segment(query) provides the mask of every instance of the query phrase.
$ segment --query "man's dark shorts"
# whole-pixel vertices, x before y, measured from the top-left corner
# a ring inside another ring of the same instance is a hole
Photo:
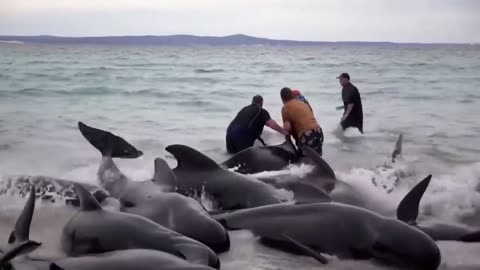
[[[323,133],[321,129],[317,129],[313,130],[307,131],[301,135],[300,140],[300,146],[305,145],[309,146],[311,148],[321,156],[322,156],[323,152],[322,151],[324,139],[324,137]]]
[[[363,119],[361,118],[355,119],[353,115],[350,115],[346,120],[340,123],[344,131],[348,128],[358,128],[358,129],[363,135]]]

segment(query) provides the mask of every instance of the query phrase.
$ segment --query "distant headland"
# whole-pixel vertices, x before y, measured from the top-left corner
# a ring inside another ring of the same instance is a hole
[[[202,45],[211,46],[251,46],[255,45],[272,46],[318,46],[335,44],[340,45],[367,46],[407,46],[411,45],[422,46],[456,46],[460,45],[469,46],[473,44],[433,43],[405,43],[383,42],[344,41],[337,42],[333,41],[313,41],[281,40],[255,37],[241,34],[236,35],[222,36],[206,36],[184,35],[167,35],[157,36],[153,35],[135,36],[113,36],[91,37],[65,37],[45,35],[33,36],[12,36],[0,35],[0,42],[5,43],[11,43],[26,44],[30,43],[43,44],[82,44],[115,45],[159,45],[182,46]]]

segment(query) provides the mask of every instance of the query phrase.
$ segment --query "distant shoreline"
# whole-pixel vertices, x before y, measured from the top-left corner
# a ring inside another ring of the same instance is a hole
[[[76,44],[109,45],[156,45],[189,46],[196,45],[219,46],[243,46],[247,45],[282,46],[314,46],[337,45],[370,46],[427,46],[431,47],[458,46],[478,46],[478,44],[458,43],[407,43],[385,42],[347,41],[310,41],[284,40],[261,38],[244,35],[240,35],[221,36],[223,37],[212,36],[176,35],[156,36],[151,35],[141,36],[116,36],[82,37],[67,37],[43,35],[37,36],[12,36],[0,35],[0,43],[8,43],[21,44],[25,43],[42,44]]]

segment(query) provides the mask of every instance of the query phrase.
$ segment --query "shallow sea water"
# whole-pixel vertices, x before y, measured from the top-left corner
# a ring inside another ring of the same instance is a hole
[[[100,159],[98,153],[81,136],[76,127],[77,120],[119,134],[146,154],[138,160],[119,160],[117,165],[134,180],[146,179],[153,174],[153,159],[158,156],[165,157],[172,167],[176,162],[163,150],[167,145],[179,143],[191,146],[220,162],[227,158],[224,144],[225,128],[241,107],[248,105],[254,94],[264,95],[266,108],[275,120],[280,121],[280,89],[285,86],[300,89],[309,101],[325,134],[324,157],[335,170],[339,178],[350,183],[376,203],[393,210],[409,188],[429,174],[433,174],[433,180],[422,203],[422,219],[434,219],[480,227],[480,195],[478,188],[480,181],[480,122],[476,117],[480,112],[480,75],[480,48],[472,46],[431,47],[393,46],[384,47],[364,46],[355,47],[331,45],[313,48],[265,47],[155,47],[24,45],[0,44],[0,176],[23,175],[43,175],[96,184],[96,172]],[[258,245],[248,232],[232,232],[232,251],[221,256],[224,269],[387,269],[371,262],[339,261],[335,259],[328,266],[321,266],[311,258],[290,255]],[[360,90],[364,107],[365,135],[349,129],[346,142],[332,135],[342,114],[334,109],[341,104],[340,88],[335,77],[342,72],[349,72],[353,82]],[[60,230],[73,211],[44,205],[36,212],[31,234],[46,242],[42,253],[57,255]],[[444,262],[441,269],[480,269],[480,245],[449,242],[440,242]],[[386,163],[390,165],[390,155],[399,132],[404,134],[403,158],[393,165],[393,171],[404,176],[392,194],[372,185],[372,179],[390,186],[392,171],[383,172],[376,167]],[[24,200],[0,196],[0,237],[7,238]],[[282,138],[266,128],[264,136],[268,143],[280,143]],[[302,169],[291,168],[288,174]]]

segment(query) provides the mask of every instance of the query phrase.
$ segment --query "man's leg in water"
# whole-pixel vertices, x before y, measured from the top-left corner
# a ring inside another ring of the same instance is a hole
[[[236,148],[238,152],[242,151],[254,145],[256,138],[251,138],[246,134],[243,135],[238,137],[235,143]]]
[[[237,152],[231,138],[232,137],[228,135],[230,134],[227,134],[226,139],[226,144],[227,152],[231,154],[233,154]]]
[[[227,150],[230,154],[234,154],[239,152],[250,147],[254,144],[256,138],[250,138],[249,133],[248,135],[247,131],[237,127],[233,127],[227,134],[226,143],[227,141]]]

